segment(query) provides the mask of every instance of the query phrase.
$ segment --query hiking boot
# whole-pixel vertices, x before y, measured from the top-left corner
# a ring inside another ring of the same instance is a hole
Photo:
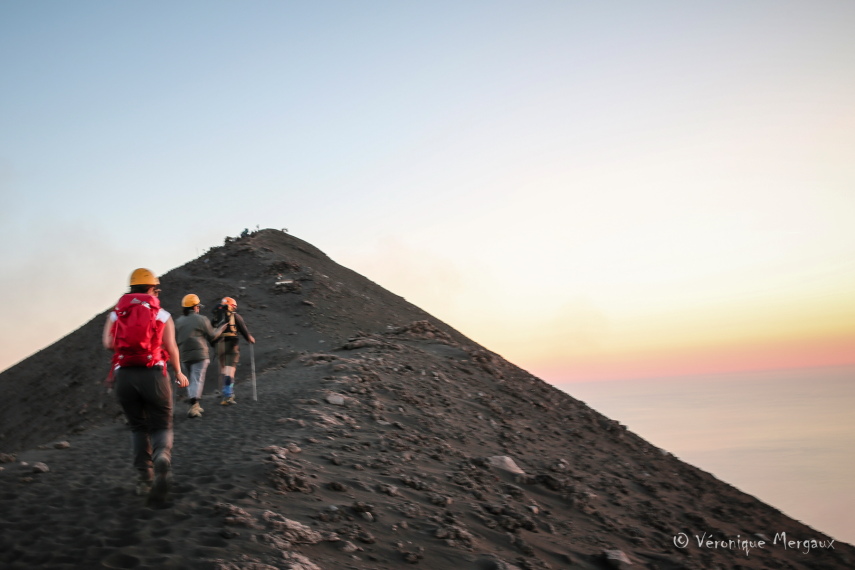
[[[201,417],[202,413],[202,410],[198,403],[194,403],[188,411],[188,417],[193,418],[197,417]]]
[[[143,480],[141,479],[137,481],[135,488],[135,494],[138,496],[144,496],[148,495],[152,487],[152,480]]]
[[[233,405],[237,403],[234,396],[232,395],[227,397],[226,397],[221,401],[221,405],[225,406],[229,405]]]
[[[158,503],[163,503],[167,498],[171,481],[170,461],[161,455],[154,462],[155,477],[147,498],[147,504]]]

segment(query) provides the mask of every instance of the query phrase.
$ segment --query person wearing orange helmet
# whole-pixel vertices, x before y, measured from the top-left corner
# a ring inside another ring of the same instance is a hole
[[[176,339],[178,343],[183,367],[189,378],[189,385],[187,392],[189,406],[188,417],[193,418],[200,417],[204,411],[200,404],[204,388],[206,371],[210,362],[208,344],[216,341],[225,328],[225,323],[215,330],[207,316],[200,314],[200,310],[203,306],[197,294],[186,294],[182,300],[182,307],[183,315],[175,321]]]
[[[256,340],[249,332],[243,319],[237,312],[237,301],[230,297],[224,297],[215,311],[216,317],[215,327],[221,324],[226,326],[217,345],[218,349],[218,361],[221,373],[222,389],[222,398],[221,405],[232,405],[237,403],[234,394],[234,377],[239,358],[239,335],[243,336],[249,343],[254,344]]]
[[[116,306],[109,314],[104,326],[102,340],[104,347],[114,352],[110,381],[114,384],[117,398],[127,419],[132,434],[133,464],[139,473],[136,493],[148,495],[148,502],[161,502],[167,499],[171,476],[171,456],[173,441],[172,387],[166,368],[168,363],[173,369],[179,386],[186,387],[188,382],[180,367],[179,351],[175,338],[173,321],[170,314],[159,306],[160,281],[152,271],[140,267],[131,274],[130,291],[120,298]]]

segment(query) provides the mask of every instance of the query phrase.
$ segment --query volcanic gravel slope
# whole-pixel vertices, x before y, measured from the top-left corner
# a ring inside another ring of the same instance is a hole
[[[177,394],[173,485],[170,501],[151,509],[135,494],[127,431],[116,404],[103,388],[109,357],[98,345],[104,313],[58,342],[0,375],[4,398],[0,404],[0,467],[0,568],[392,569],[413,565],[427,569],[602,568],[855,568],[855,548],[827,537],[654,446],[580,402],[484,349],[408,302],[334,262],[312,246],[280,231],[264,230],[219,247],[162,277],[164,306],[177,316],[182,295],[195,291],[210,308],[222,295],[234,296],[255,338],[258,401],[252,401],[247,344],[238,371],[237,406],[217,406],[215,365],[209,370],[203,418],[186,418],[186,406]],[[732,543],[697,545],[703,535],[712,540],[753,541],[748,553]],[[782,532],[789,541],[817,541],[800,547],[781,545]],[[678,549],[681,532],[690,542]]]

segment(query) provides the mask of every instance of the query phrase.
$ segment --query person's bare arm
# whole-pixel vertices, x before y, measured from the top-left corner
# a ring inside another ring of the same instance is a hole
[[[179,351],[175,337],[175,329],[173,319],[170,317],[165,324],[162,340],[164,347],[169,357],[169,362],[176,374],[176,378],[177,382],[180,387],[186,387],[189,383],[186,377],[181,370]]]
[[[107,317],[104,327],[102,336],[102,340],[104,348],[108,350],[112,350],[114,341],[113,334],[113,322],[110,317],[114,313],[110,313]]]

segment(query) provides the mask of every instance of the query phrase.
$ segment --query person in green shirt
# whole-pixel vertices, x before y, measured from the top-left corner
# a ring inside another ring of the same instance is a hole
[[[209,344],[217,340],[227,326],[224,324],[215,330],[208,318],[200,313],[201,305],[199,297],[195,294],[186,294],[182,300],[183,315],[175,321],[176,339],[179,347],[181,358],[181,363],[189,379],[189,386],[187,391],[189,404],[188,417],[201,417],[203,410],[200,404],[203,392],[206,372],[210,361],[209,352]]]

